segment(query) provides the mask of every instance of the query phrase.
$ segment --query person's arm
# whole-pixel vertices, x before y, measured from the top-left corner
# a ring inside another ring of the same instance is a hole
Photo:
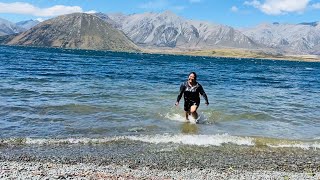
[[[185,90],[185,87],[183,82],[180,87],[180,92],[178,96],[177,95],[177,100],[175,104],[177,106],[179,104],[179,100],[180,101]]]
[[[199,89],[199,93],[203,96],[205,100],[205,104],[208,105],[209,105],[208,97],[207,96],[202,86],[200,85]]]

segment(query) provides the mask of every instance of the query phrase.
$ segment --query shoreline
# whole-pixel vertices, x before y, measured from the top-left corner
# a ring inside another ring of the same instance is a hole
[[[179,55],[188,56],[201,57],[222,58],[246,59],[250,59],[271,60],[289,61],[306,62],[320,62],[320,56],[314,55],[275,55],[267,54],[261,51],[257,51],[245,49],[237,49],[227,48],[225,49],[221,49],[199,50],[181,50],[171,49],[173,50],[167,49],[162,50],[154,49],[142,49],[142,52],[148,54],[156,54]]]
[[[231,49],[233,48],[226,49],[196,50],[188,50],[166,49],[152,49],[144,48],[138,49],[141,51],[117,51],[105,50],[83,49],[61,48],[54,47],[34,46],[10,45],[5,45],[1,44],[0,46],[16,47],[45,48],[55,49],[62,50],[70,50],[99,51],[104,52],[127,53],[140,53],[145,54],[168,55],[175,55],[188,56],[199,57],[222,58],[246,59],[274,60],[286,61],[307,62],[320,62],[320,55],[278,55],[280,56],[273,55],[269,55],[265,53],[259,51],[255,52],[247,49]],[[213,55],[212,52],[216,52]]]
[[[0,178],[19,178],[23,179],[34,176],[36,177],[63,178],[83,178],[88,179],[92,178],[123,179],[210,179],[214,178],[221,179],[277,179],[281,178],[300,179],[320,179],[320,149],[282,148],[272,148],[263,146],[253,147],[228,144],[220,146],[205,146],[185,145],[174,143],[147,143],[139,141],[116,140],[100,144],[66,144],[52,145],[48,144],[36,145],[6,145],[0,146]]]
[[[260,170],[256,171],[236,170],[231,168],[224,170],[217,170],[208,168],[202,169],[187,169],[187,168],[177,171],[151,169],[147,167],[131,168],[127,165],[118,165],[114,164],[104,165],[100,165],[88,163],[67,164],[55,163],[29,162],[0,161],[0,178],[5,179],[76,179],[150,179],[210,179],[281,179],[314,179],[320,179],[320,173],[297,173],[291,172],[269,171]]]

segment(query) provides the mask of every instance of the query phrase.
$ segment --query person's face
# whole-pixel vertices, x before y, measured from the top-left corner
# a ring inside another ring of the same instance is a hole
[[[196,81],[195,75],[194,74],[190,74],[188,78],[189,82],[192,83]]]

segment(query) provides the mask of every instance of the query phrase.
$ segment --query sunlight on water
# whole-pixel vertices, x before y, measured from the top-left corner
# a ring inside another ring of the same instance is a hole
[[[204,58],[188,56],[155,55],[93,51],[70,50],[39,48],[9,47],[0,46],[0,129],[1,133],[0,138],[22,137],[43,138],[50,137],[65,138],[101,138],[109,136],[120,136],[166,134],[203,135],[207,136],[226,133],[232,136],[250,137],[255,136],[273,138],[309,140],[320,138],[320,98],[320,63],[311,63],[284,61],[273,61],[253,59]],[[192,119],[188,124],[185,120],[183,108],[183,99],[178,107],[174,106],[180,85],[191,71],[197,71],[199,81],[208,95],[210,103],[208,107],[204,105],[203,98],[198,111],[201,117],[198,125]]]

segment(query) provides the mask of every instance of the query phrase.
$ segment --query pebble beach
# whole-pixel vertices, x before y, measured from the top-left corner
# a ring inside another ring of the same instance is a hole
[[[224,171],[212,169],[183,169],[180,171],[168,171],[153,169],[146,167],[141,167],[136,169],[132,169],[127,166],[112,165],[100,166],[93,164],[86,164],[80,163],[75,165],[51,163],[29,162],[13,162],[8,161],[4,162],[1,162],[0,177],[2,179],[154,179],[152,180],[161,179],[298,179],[296,180],[305,179],[320,179],[320,173],[296,173],[273,171],[261,171],[263,170],[255,171],[237,170],[229,169]]]
[[[40,145],[2,145],[0,151],[0,179],[320,179],[320,151],[316,149],[285,148],[251,147],[229,145],[219,146],[203,147],[168,143],[158,144],[147,143],[136,141],[116,141],[103,144],[92,145],[84,144]]]

